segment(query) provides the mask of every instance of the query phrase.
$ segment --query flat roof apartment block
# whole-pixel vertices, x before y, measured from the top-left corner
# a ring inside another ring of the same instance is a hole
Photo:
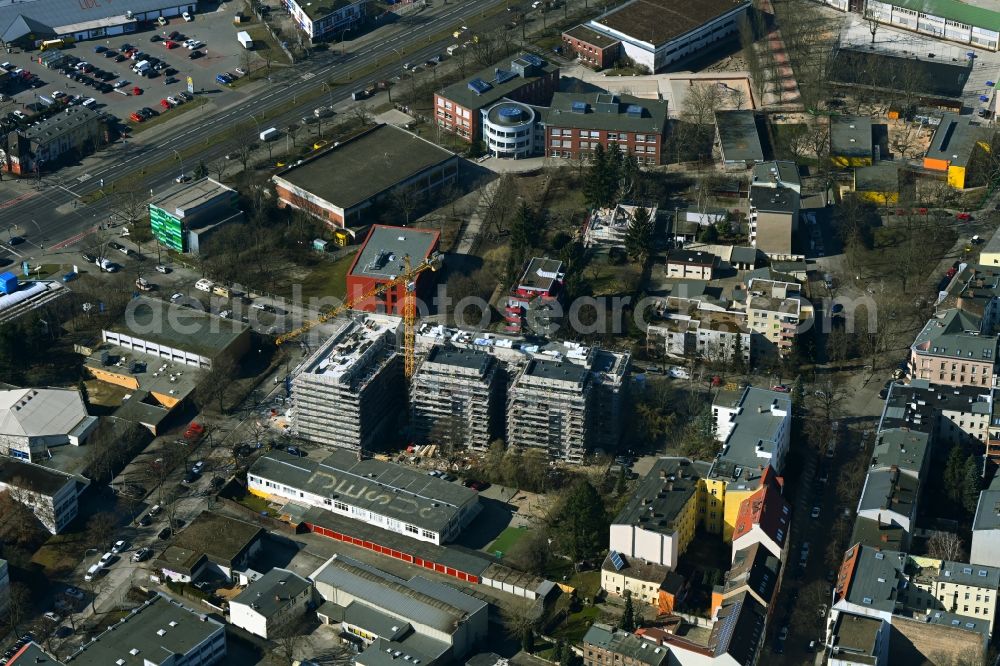
[[[702,0],[693,3],[686,0],[632,0],[588,22],[586,26],[611,38],[620,40],[624,55],[655,73],[737,32],[740,18],[745,15],[751,4],[746,0]]]
[[[590,373],[586,368],[572,363],[530,360],[513,381],[508,394],[507,424],[508,446],[542,449],[551,458],[579,464],[592,445],[593,431],[592,397],[594,388]]]
[[[723,164],[726,169],[745,169],[750,164],[763,162],[764,156],[757,128],[754,111],[749,110],[732,110],[728,111],[716,111],[715,116],[717,131],[717,143]]]
[[[481,137],[482,112],[503,99],[527,104],[546,105],[558,87],[559,67],[533,54],[520,54],[505,67],[500,65],[488,67],[465,79],[436,92],[434,96],[434,108],[436,124],[443,129],[454,133],[470,143]]]
[[[304,362],[292,381],[295,410],[295,427],[300,437],[315,442],[342,448],[371,450],[378,447],[381,437],[392,429],[403,400],[401,358],[397,352],[402,326],[401,318],[384,315],[366,314],[352,320],[344,320],[337,331]]]
[[[0,492],[9,490],[12,499],[29,508],[45,528],[52,534],[61,533],[78,514],[78,483],[75,477],[37,464],[4,457],[0,459]]]
[[[412,133],[392,125],[380,124],[280,171],[272,177],[281,206],[289,206],[306,212],[334,227],[345,229],[352,237],[364,232],[368,216],[366,212],[400,188],[412,188],[415,194],[430,195],[443,185],[453,181],[458,173],[460,157]]]
[[[479,512],[478,493],[461,485],[430,476],[420,470],[374,459],[359,458],[357,454],[343,450],[337,450],[321,460],[299,457],[278,451],[262,455],[248,470],[248,488],[256,495],[316,507],[415,539],[441,544],[454,539],[459,533]]]
[[[419,365],[411,383],[410,396],[410,424],[416,440],[421,443],[439,443],[454,447],[462,446],[479,450],[487,450],[491,441],[503,432],[502,413],[506,374],[495,357],[483,351],[434,346]]]

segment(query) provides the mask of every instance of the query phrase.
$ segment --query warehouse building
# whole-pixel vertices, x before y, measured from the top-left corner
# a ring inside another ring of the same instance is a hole
[[[190,252],[196,256],[206,251],[211,236],[228,223],[243,221],[243,213],[238,206],[238,192],[208,177],[191,182],[174,185],[149,203],[150,222],[154,238],[163,246],[178,252]]]
[[[89,415],[80,393],[75,389],[16,389],[0,391],[0,454],[29,461],[48,457],[49,448],[68,444],[76,446],[83,444],[98,424],[98,417]]]
[[[487,638],[489,604],[446,585],[418,576],[404,579],[343,555],[334,555],[310,576],[318,595],[324,601],[316,613],[324,623],[339,626],[361,649],[355,660],[360,666],[379,666],[386,663],[385,654],[393,655],[390,660],[427,666],[458,662],[478,644]]]
[[[294,408],[294,427],[299,436],[307,440],[340,448],[370,450],[376,449],[384,436],[393,430],[394,420],[392,416],[404,399],[402,359],[397,352],[402,326],[401,318],[368,313],[356,319],[341,321],[339,329],[304,362],[292,381]]]
[[[438,252],[440,232],[428,229],[373,225],[348,272],[346,280],[346,299],[359,299],[353,303],[353,309],[379,313],[402,314],[402,304],[410,284],[400,283],[391,288],[387,285],[398,276],[406,273],[406,258],[409,258],[411,269]],[[417,298],[426,297],[434,278],[425,270],[412,281],[416,285],[415,294]],[[365,295],[381,285],[385,286],[384,293],[360,300]]]
[[[0,4],[0,43],[27,48],[33,48],[45,40],[61,38],[76,41],[103,38],[137,32],[144,23],[152,22],[160,16],[169,17],[179,16],[184,12],[194,13],[198,4],[194,1],[181,4],[167,0],[130,0],[127,6],[115,3],[93,2],[68,3],[63,0],[30,0]]]
[[[412,198],[431,197],[443,187],[455,181],[461,160],[458,156],[412,133],[391,125],[381,124],[297,162],[273,175],[279,206],[296,208],[310,214],[337,229],[343,229],[354,239],[367,233],[367,225],[379,218],[379,206],[390,203],[393,194],[405,190]]]
[[[434,346],[419,365],[411,383],[410,398],[410,425],[417,443],[437,443],[452,447],[464,447],[485,451],[492,440],[503,433],[502,416],[505,374],[496,358],[483,351]]]
[[[248,473],[248,489],[254,494],[273,501],[284,501],[318,508],[415,539],[440,544],[453,540],[481,509],[476,491],[428,475],[419,470],[373,459],[364,459],[349,451],[337,450],[321,461],[309,458],[302,458],[278,451],[263,455],[252,465]]]
[[[620,43],[619,54],[646,68],[652,73],[656,73],[737,33],[741,22],[752,4],[747,0],[703,0],[693,3],[686,0],[632,0],[588,22],[585,27]],[[593,37],[574,37],[574,31],[564,34],[564,41],[589,64],[594,64],[597,46],[602,50],[600,64],[607,67],[610,63],[603,53],[612,50],[613,44],[605,44]]]

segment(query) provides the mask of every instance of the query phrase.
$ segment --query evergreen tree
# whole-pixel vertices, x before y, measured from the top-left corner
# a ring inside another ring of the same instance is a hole
[[[970,455],[965,461],[963,478],[961,486],[962,502],[964,508],[970,513],[975,512],[979,498],[979,494],[982,489],[982,481],[979,462],[975,455]]]
[[[522,633],[521,639],[522,649],[529,654],[533,652],[534,642],[534,630],[530,627],[526,627]]]
[[[551,660],[557,662],[561,662],[563,658],[564,652],[566,647],[563,639],[558,639],[552,653]]]
[[[644,264],[651,252],[654,227],[648,209],[641,207],[637,207],[628,225],[625,238],[625,246],[627,254],[633,259]]]
[[[792,390],[793,406],[796,412],[800,414],[805,412],[805,387],[801,375],[797,375],[793,384]]]
[[[555,522],[563,550],[576,561],[596,554],[601,548],[607,533],[608,521],[602,498],[592,484],[585,479],[579,479],[569,488]]]
[[[746,363],[744,357],[744,349],[742,335],[739,330],[737,330],[734,342],[732,364],[732,368],[734,372],[741,375],[746,372]]]
[[[206,165],[203,160],[199,160],[199,162],[195,169],[194,174],[194,178],[197,179],[204,178],[208,176],[208,169]]]
[[[522,202],[512,223],[511,230],[511,247],[515,255],[522,256],[536,244],[537,236],[537,222],[533,211],[526,202]]]
[[[961,447],[955,444],[951,450],[948,457],[943,474],[943,484],[947,495],[954,503],[961,503],[961,490],[965,472],[965,457]]]
[[[609,166],[608,156],[602,144],[598,144],[591,156],[584,183],[584,196],[589,207],[594,208],[602,207],[607,197],[607,174]]]
[[[619,628],[624,631],[633,632],[636,628],[635,613],[632,600],[632,595],[630,591],[626,590],[625,593],[625,606],[623,614],[621,618]]]
[[[620,496],[626,492],[627,488],[627,471],[626,466],[622,465],[616,482],[615,493]]]
[[[714,224],[710,224],[703,227],[697,234],[697,239],[699,242],[712,244],[717,242],[719,238],[718,230]]]

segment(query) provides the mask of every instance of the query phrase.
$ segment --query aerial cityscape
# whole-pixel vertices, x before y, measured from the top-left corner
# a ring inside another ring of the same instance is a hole
[[[159,0],[0,0],[0,666],[1000,666],[1000,95],[1000,0],[205,0],[177,5]]]

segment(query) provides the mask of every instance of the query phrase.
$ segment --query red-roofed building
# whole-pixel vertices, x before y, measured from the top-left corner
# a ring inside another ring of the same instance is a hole
[[[755,543],[761,543],[778,559],[784,561],[783,549],[787,539],[790,527],[790,506],[783,496],[783,479],[776,474],[771,467],[767,467],[764,472],[760,488],[741,503],[738,512],[733,536],[732,547],[733,559],[739,550],[746,548]]]
[[[517,285],[512,290],[508,298],[505,314],[507,333],[521,333],[524,329],[529,308],[536,307],[541,308],[554,304],[557,299],[565,277],[562,262],[558,260],[536,257],[531,259]]]

